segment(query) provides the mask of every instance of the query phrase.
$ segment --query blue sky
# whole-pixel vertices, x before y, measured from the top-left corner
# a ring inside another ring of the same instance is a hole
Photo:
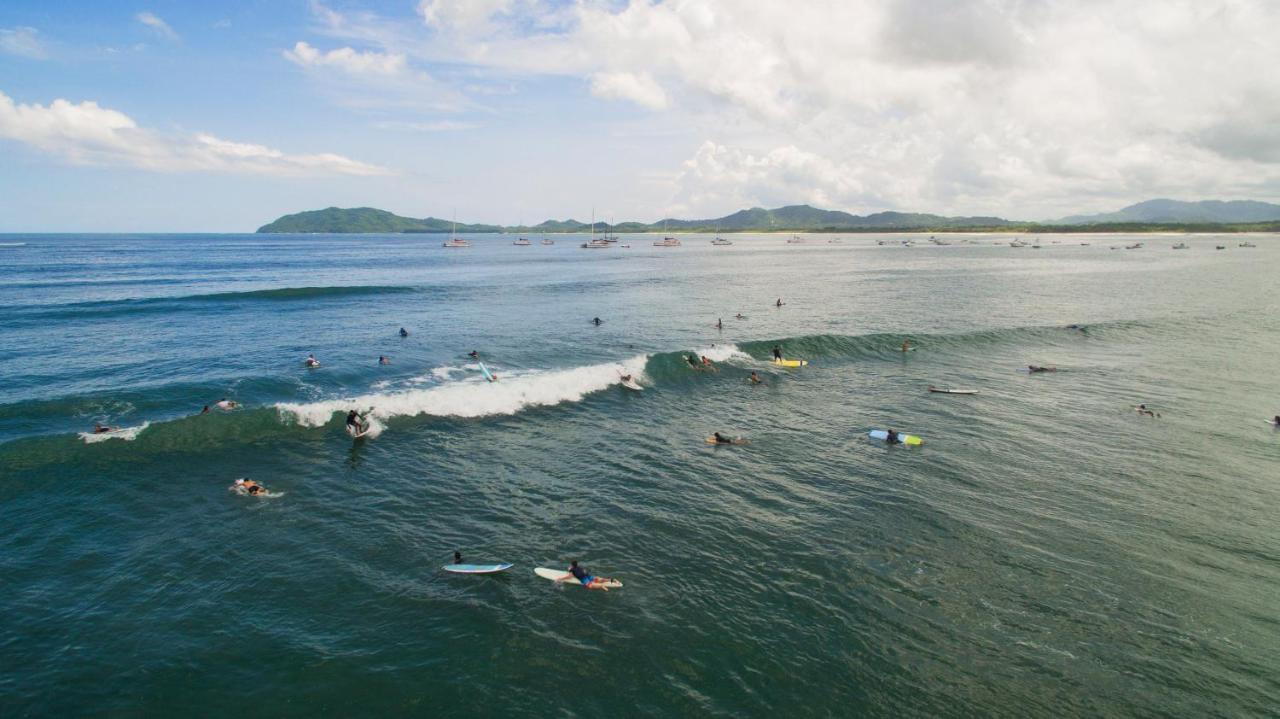
[[[597,215],[651,221],[664,216],[711,217],[746,207],[802,203],[863,213],[887,209],[1039,219],[1116,207],[1152,197],[1276,200],[1280,192],[1280,87],[1272,72],[1280,60],[1280,7],[1267,2],[1111,2],[999,1],[941,4],[919,0],[815,0],[800,4],[715,0],[543,2],[539,0],[409,0],[402,2],[99,3],[10,0],[0,7],[0,231],[249,231],[285,213],[330,206],[376,206],[403,214],[510,223]]]

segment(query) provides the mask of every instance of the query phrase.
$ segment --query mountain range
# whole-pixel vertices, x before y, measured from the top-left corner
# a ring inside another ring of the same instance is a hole
[[[787,232],[945,231],[982,230],[1039,231],[1077,231],[1093,228],[1133,231],[1148,225],[1153,229],[1194,229],[1198,225],[1239,225],[1280,222],[1280,205],[1254,201],[1207,201],[1191,202],[1157,199],[1131,205],[1115,212],[1091,215],[1076,215],[1044,223],[1006,220],[998,217],[976,216],[952,217],[923,213],[881,212],[863,216],[795,204],[774,209],[751,208],[718,218],[697,220],[665,219],[654,223],[624,222],[611,227],[617,233],[664,232],[668,231]],[[412,218],[373,208],[329,208],[284,216],[256,230],[260,233],[446,233],[455,229],[452,221],[435,218]],[[566,233],[587,231],[589,224],[572,219],[546,221],[534,226],[505,226],[486,224],[457,224],[456,231],[464,233]],[[1249,226],[1235,229],[1273,229]],[[605,223],[596,223],[603,230]]]

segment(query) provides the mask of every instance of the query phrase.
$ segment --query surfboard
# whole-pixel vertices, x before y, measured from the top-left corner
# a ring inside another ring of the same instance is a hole
[[[509,563],[481,565],[483,564],[451,564],[445,565],[441,568],[447,572],[463,574],[490,574],[504,571],[515,565]]]
[[[895,433],[900,443],[911,446],[917,446],[922,444],[923,440],[917,436],[900,433]],[[883,441],[888,440],[888,432],[885,430],[871,430],[868,434],[871,438]]]
[[[346,425],[346,429],[348,434],[354,439],[359,439],[367,436],[373,427],[370,425],[366,425],[361,431],[354,431],[350,425]]]
[[[743,445],[748,443],[748,440],[741,437],[732,438],[732,441],[728,443],[718,442],[713,435],[704,439],[707,444],[716,445],[728,444],[737,445]]]
[[[581,582],[575,578],[566,571],[540,567],[534,570],[539,577],[554,581],[567,576],[563,583],[577,585],[581,586]],[[619,588],[623,586],[621,582],[615,579],[610,579],[602,585],[609,588]]]
[[[905,353],[906,352],[912,352],[916,351],[916,347],[909,347],[906,349],[901,349],[900,347],[898,351]]]
[[[635,391],[642,391],[644,388],[637,383],[633,380],[622,380],[621,382],[622,386]]]
[[[967,389],[949,389],[930,387],[928,391],[932,393],[950,394],[957,395],[974,395],[979,394],[979,390]]]
[[[496,381],[494,377],[486,366],[483,362],[478,362],[479,368],[482,374],[487,381],[491,382]]]
[[[304,365],[308,368],[318,368],[322,366],[319,361],[312,362],[308,361],[304,361]]]
[[[807,366],[808,362],[806,360],[784,359],[776,359],[772,361],[777,366],[789,367],[793,368]]]

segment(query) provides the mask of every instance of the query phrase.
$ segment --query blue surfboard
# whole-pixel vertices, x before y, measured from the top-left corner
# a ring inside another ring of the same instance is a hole
[[[478,362],[479,368],[483,375],[487,381],[491,382],[496,381],[494,377],[486,366],[483,362]]]
[[[501,572],[510,568],[514,565],[510,563],[504,563],[500,564],[449,564],[442,567],[444,571],[463,574],[487,574]]]

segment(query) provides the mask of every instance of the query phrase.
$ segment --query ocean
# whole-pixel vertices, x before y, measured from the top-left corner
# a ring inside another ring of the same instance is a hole
[[[631,248],[580,250],[583,237],[553,236],[555,245],[512,246],[511,237],[473,236],[470,249],[445,249],[438,235],[3,235],[0,247],[0,716],[1085,716],[1238,717],[1280,712],[1280,433],[1266,422],[1280,411],[1280,237],[1042,235],[1039,248],[1008,246],[1009,236],[822,236],[734,235],[732,247],[687,234],[682,247],[654,248],[651,235],[622,237]],[[607,593],[551,583],[532,572],[574,560],[625,585]],[[468,562],[514,562],[499,576],[458,576],[441,571],[458,549]],[[346,409],[371,412],[371,436],[354,442],[342,428]],[[922,436],[921,447],[887,446],[866,436],[877,427]],[[267,498],[228,491],[240,476],[266,485]],[[810,365],[784,370],[769,363],[773,346]],[[736,447],[705,444],[715,430],[750,441]],[[716,371],[692,371],[688,353],[712,359]],[[970,396],[929,393],[930,386],[979,390]],[[484,382],[472,349],[499,378]],[[620,387],[622,373],[634,374],[643,391]],[[241,407],[199,413],[225,397]],[[93,435],[95,421],[121,431]]]

